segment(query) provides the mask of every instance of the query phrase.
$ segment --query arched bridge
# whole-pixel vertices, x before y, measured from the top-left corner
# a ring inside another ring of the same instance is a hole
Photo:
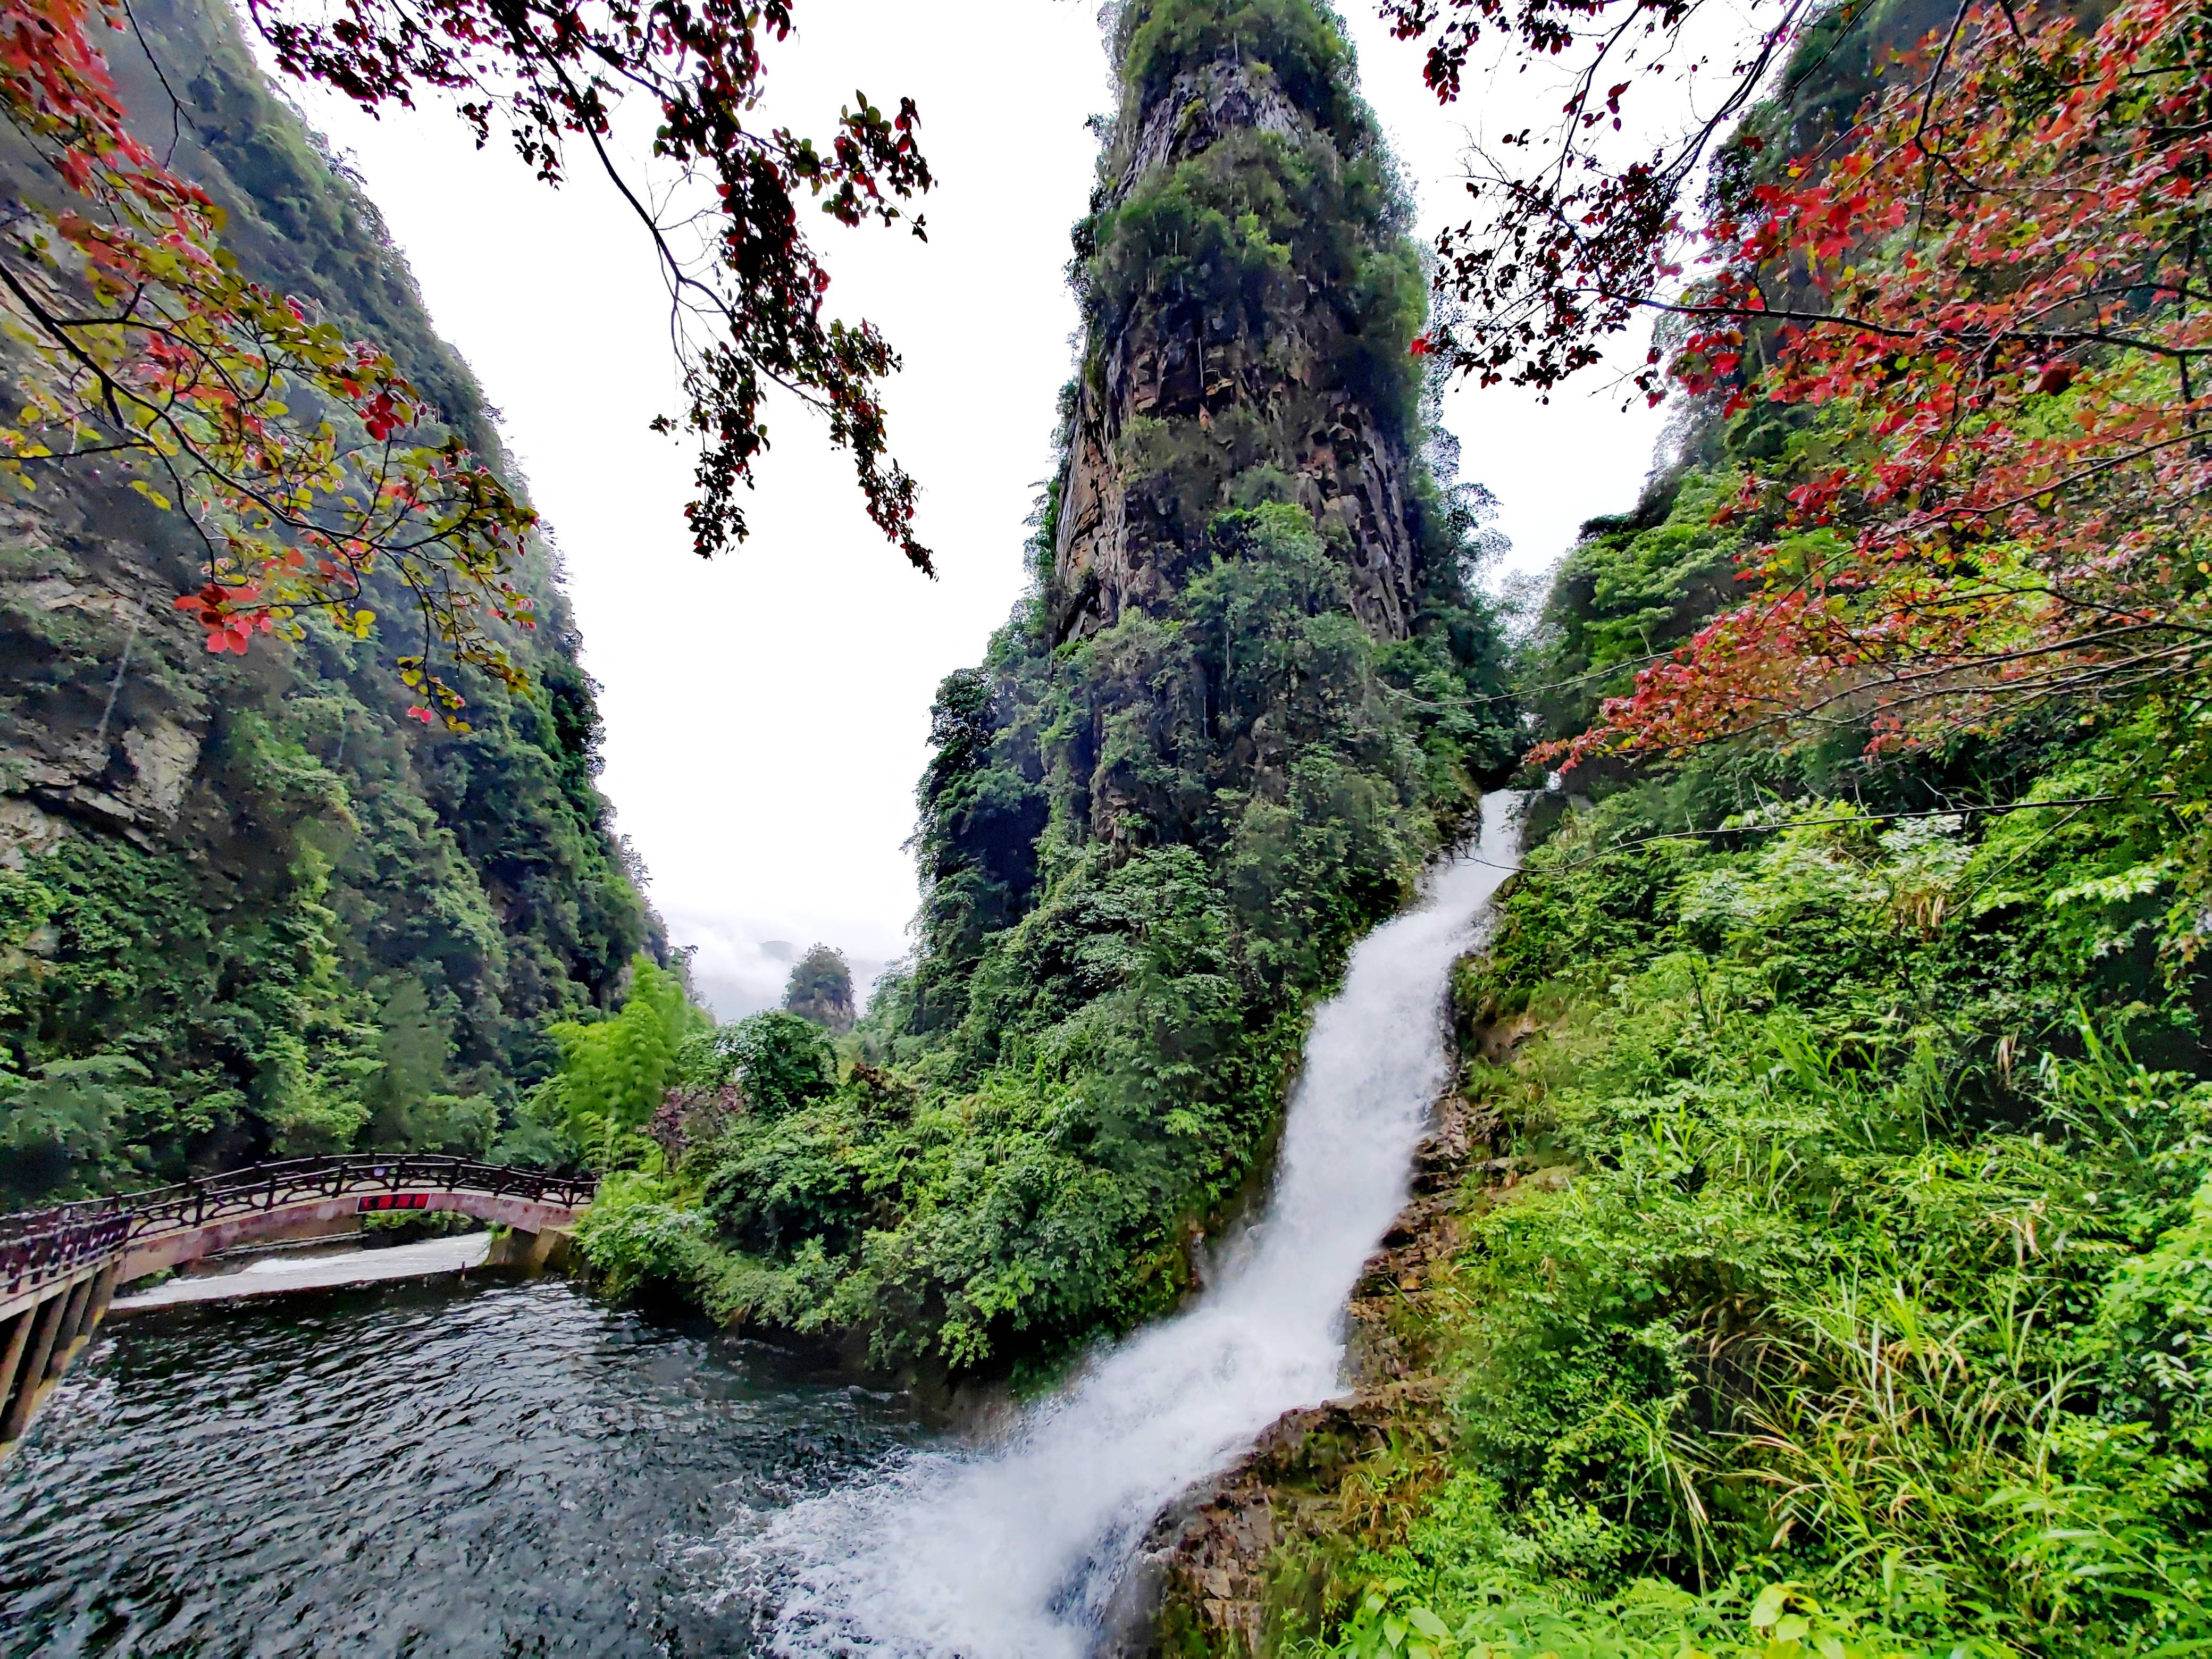
[[[294,1159],[148,1191],[0,1217],[0,1458],[17,1441],[52,1387],[88,1341],[119,1285],[240,1245],[324,1237],[355,1229],[364,1212],[453,1211],[511,1229],[491,1261],[518,1265],[539,1264],[595,1194],[596,1181],[443,1157],[370,1155]]]

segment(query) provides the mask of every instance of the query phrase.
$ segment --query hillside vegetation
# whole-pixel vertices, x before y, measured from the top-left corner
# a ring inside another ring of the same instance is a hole
[[[313,622],[295,647],[214,657],[172,604],[195,568],[175,522],[110,479],[10,501],[0,526],[0,1182],[16,1204],[319,1149],[422,1146],[589,1167],[606,1176],[579,1243],[611,1290],[684,1297],[722,1320],[934,1381],[1048,1378],[1085,1345],[1172,1309],[1191,1287],[1193,1250],[1261,1181],[1311,1009],[1498,781],[1542,792],[1528,860],[1453,985],[1464,1112],[1493,1135],[1391,1270],[1401,1368],[1339,1416],[1373,1431],[1261,1538],[1261,1620],[1166,1607],[1173,1650],[1358,1659],[2081,1659],[2212,1651],[2212,1082],[2206,1079],[2212,455],[2200,216],[2212,151],[2207,18],[2179,0],[1978,12],[1896,0],[1814,16],[1712,170],[1705,253],[1650,369],[1679,398],[1680,440],[1632,514],[1592,523],[1517,635],[1481,593],[1490,497],[1457,476],[1429,366],[1559,368],[1583,344],[1571,306],[1540,329],[1489,246],[1429,265],[1335,17],[1315,0],[1126,0],[1112,15],[1119,93],[1070,269],[1085,324],[1019,602],[979,665],[942,683],[917,801],[917,945],[856,1020],[842,959],[817,946],[777,1010],[718,1027],[690,1002],[593,786],[596,715],[542,547],[527,690],[507,700],[462,673],[473,731],[409,724],[375,642]],[[358,193],[259,82],[226,15],[177,3],[137,9],[193,116],[181,154],[228,210],[241,258],[383,339],[480,454],[497,436]],[[1601,263],[1657,258],[1669,219],[1570,193]],[[1552,9],[1407,0],[1401,23],[1521,27],[1542,45]],[[1431,270],[1465,299],[1508,291],[1507,322],[1426,302]],[[902,536],[907,481],[892,476],[878,517]],[[162,107],[150,70],[125,67],[137,107]]]
[[[532,684],[514,698],[465,673],[473,731],[433,731],[404,716],[411,698],[391,672],[395,622],[362,640],[313,620],[296,647],[271,642],[244,658],[213,653],[173,600],[204,580],[181,521],[127,489],[124,474],[76,471],[0,505],[0,1202],[16,1205],[145,1184],[270,1158],[364,1147],[526,1155],[544,1139],[517,1117],[522,1097],[557,1060],[548,1021],[586,1017],[619,1000],[634,957],[661,947],[595,782],[599,720],[549,550],[537,547],[522,577],[539,599],[538,630],[508,641]],[[223,5],[155,0],[133,11],[181,105],[177,161],[228,210],[227,241],[249,274],[383,343],[478,454],[498,457],[499,440],[473,377],[433,331],[404,265],[362,193],[262,79]],[[170,103],[145,54],[121,37],[108,45],[128,103],[167,137]],[[9,192],[42,202],[56,190],[43,166],[14,138],[0,145]],[[387,618],[405,618],[404,596],[374,588],[369,598]]]
[[[1189,1283],[1188,1243],[1220,1219],[1267,1154],[1312,1004],[1335,981],[1351,943],[1405,900],[1422,861],[1464,822],[1484,776],[1510,761],[1497,629],[1469,581],[1486,548],[1481,495],[1441,472],[1412,341],[1423,323],[1424,287],[1402,202],[1335,21],[1307,1],[1140,0],[1121,11],[1114,39],[1123,91],[1073,269],[1087,326],[1078,375],[1063,397],[1062,468],[1039,507],[1032,586],[977,669],[950,676],[937,696],[916,839],[925,894],[915,958],[880,988],[841,1066],[777,1069],[704,1041],[678,1062],[687,1121],[678,1160],[654,1158],[595,1209],[584,1248],[612,1273],[672,1281],[726,1316],[951,1373],[1053,1364],[1083,1341],[1170,1309]]]
[[[2203,687],[2192,655],[2116,682],[2110,645],[2038,632],[2079,595],[2063,481],[1984,533],[1973,530],[1973,466],[2002,455],[2010,418],[2035,442],[2098,431],[2112,386],[2073,407],[2090,374],[2128,375],[2138,410],[2190,392],[2185,372],[2130,368],[2084,347],[2061,373],[2036,365],[1957,417],[1972,457],[1815,520],[1788,490],[1898,463],[1855,393],[1796,398],[1782,368],[1826,348],[1747,322],[1743,368],[1699,377],[1683,441],[1634,514],[1593,524],[1559,568],[1521,673],[1564,779],[1487,949],[1455,981],[1467,1098],[1498,1114],[1493,1153],[1458,1196],[1458,1245],[1396,1311],[1430,1361],[1405,1382],[1442,1426],[1374,1452],[1340,1484],[1341,1520],[1276,1553],[1271,1644],[1289,1653],[1637,1659],[2187,1654],[2210,1643],[2205,1285],[2212,1282],[2212,1119],[2200,902]],[[1812,33],[1733,155],[1716,195],[1773,183],[1891,76],[1932,100],[1893,55],[1952,17],[1908,5],[1838,10]],[[2156,511],[2105,500],[2099,569],[2135,590],[2104,613],[2150,630],[2191,626],[2203,541],[2186,506]],[[1801,633],[1765,638],[1764,666],[1725,653],[1807,595],[1863,654],[1828,659],[1799,711]],[[1849,243],[1856,282],[1912,255],[1910,232]],[[2113,302],[2112,327],[2163,325],[2174,296],[2145,288]],[[1982,670],[1978,651],[2065,661],[2070,679]],[[1922,542],[1882,541],[1924,508],[1920,488],[1957,515]],[[2147,66],[2174,121],[2203,82]],[[1805,306],[1845,303],[1800,265],[1787,278]],[[1922,282],[1940,307],[1959,270],[1930,266]],[[1887,700],[1918,684],[1942,688],[1932,707]],[[2032,223],[2007,245],[2027,283]],[[1943,658],[1921,629],[1960,620]]]
[[[1442,1462],[1378,1468],[1391,1504],[1344,1538],[1400,1540],[1348,1571],[1346,1594],[1388,1585],[1344,1650],[1389,1650],[1381,1632],[1419,1609],[1454,1634],[1435,1653],[1767,1653],[1777,1618],[1803,1619],[1802,1651],[1877,1654],[2179,1652],[2206,1632],[2202,1340],[2212,1099],[2198,1039],[2201,989],[2160,972],[2142,863],[2161,834],[2156,816],[2077,809],[1883,820],[1850,799],[1804,792],[1757,814],[1759,834],[1665,838],[1686,814],[1726,811],[1732,778],[1713,773],[1620,791],[1567,818],[1507,900],[1493,949],[1459,979],[1469,1098],[1500,1110],[1510,1174],[1470,1188],[1466,1248],[1409,1310],[1437,1352],[1453,1442]],[[2138,758],[2120,734],[2016,777],[2019,798],[2072,799],[2125,787]]]

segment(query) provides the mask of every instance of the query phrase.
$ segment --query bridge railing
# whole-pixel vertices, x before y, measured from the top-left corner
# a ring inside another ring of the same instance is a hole
[[[149,1240],[301,1202],[379,1192],[465,1190],[574,1208],[588,1203],[596,1191],[596,1177],[558,1175],[439,1155],[355,1154],[304,1158],[270,1164],[135,1193],[68,1204],[44,1210],[0,1215],[0,1295],[10,1295]]]

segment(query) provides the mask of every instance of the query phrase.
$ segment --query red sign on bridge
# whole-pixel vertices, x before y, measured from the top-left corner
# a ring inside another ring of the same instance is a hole
[[[362,1195],[358,1201],[358,1211],[362,1212],[411,1210],[428,1210],[431,1206],[431,1194],[425,1193],[385,1193]]]

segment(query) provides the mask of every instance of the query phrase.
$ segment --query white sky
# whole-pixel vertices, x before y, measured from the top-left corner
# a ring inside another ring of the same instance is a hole
[[[652,872],[652,896],[678,944],[696,946],[696,983],[725,1018],[774,1003],[793,947],[822,939],[845,950],[862,982],[904,949],[917,894],[906,840],[935,684],[975,661],[1018,596],[1024,520],[1048,469],[1056,392],[1071,369],[1075,310],[1063,277],[1070,227],[1086,206],[1096,147],[1085,119],[1110,102],[1101,34],[1090,0],[969,0],[952,9],[891,0],[807,0],[799,39],[769,58],[777,118],[821,135],[856,85],[884,107],[915,96],[926,151],[941,182],[925,201],[931,240],[820,222],[839,313],[877,321],[906,357],[889,397],[895,451],[924,486],[919,533],[937,555],[939,580],[915,574],[866,520],[846,461],[795,409],[775,419],[742,552],[708,566],[690,555],[680,510],[690,494],[690,450],[646,430],[653,415],[677,410],[661,289],[641,234],[601,180],[584,175],[555,193],[497,145],[476,154],[459,121],[441,109],[370,121],[345,102],[286,85],[361,173],[412,264],[438,327],[476,368],[561,550],[608,728],[605,787]],[[1595,380],[1541,404],[1510,388],[1454,392],[1446,421],[1463,441],[1462,473],[1497,492],[1519,568],[1547,566],[1587,517],[1629,505],[1648,470],[1661,421]],[[1367,94],[1419,191],[1425,227],[1455,208],[1458,158],[1478,102],[1441,111],[1420,83],[1419,50],[1391,40],[1364,0],[1346,0]]]

